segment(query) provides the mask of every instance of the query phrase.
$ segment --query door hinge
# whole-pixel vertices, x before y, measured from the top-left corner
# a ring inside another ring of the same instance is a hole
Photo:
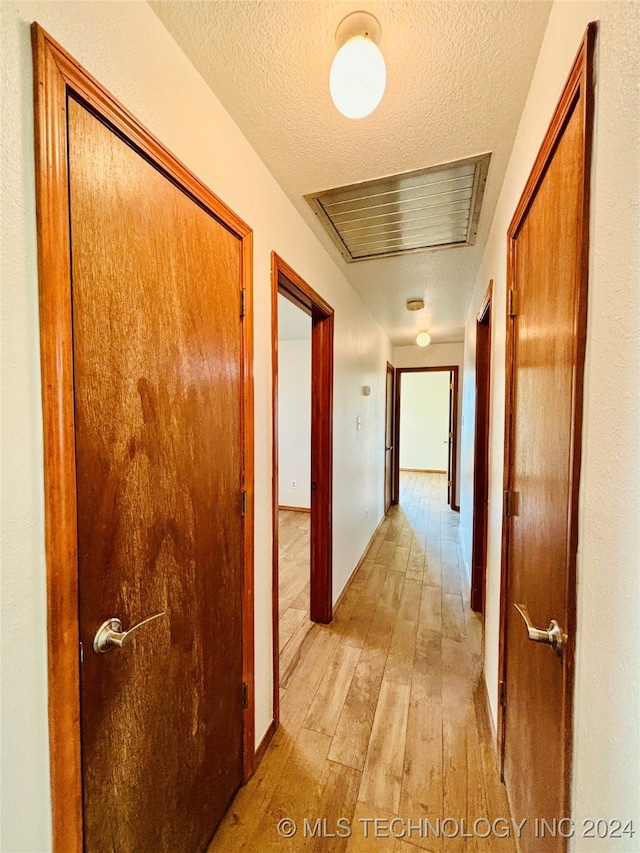
[[[506,682],[502,680],[499,683],[499,702],[502,708],[506,708]]]
[[[452,383],[449,384],[449,388],[451,391],[455,390],[454,388],[454,384]]]
[[[242,687],[242,706],[243,710],[247,709],[249,705],[248,694],[248,686],[247,682],[243,682]]]
[[[246,311],[246,289],[242,288],[240,292],[241,301],[240,314],[240,318],[245,317]]]
[[[448,487],[452,487],[452,480],[448,480],[447,483]]]
[[[508,290],[508,315],[512,317],[516,316],[518,312],[518,293],[513,289]]]
[[[453,437],[453,433],[451,432],[449,432],[448,437],[450,439],[454,438]]]
[[[504,490],[504,513],[505,517],[519,516],[519,493],[512,490]]]
[[[242,490],[242,498],[241,513],[242,517],[246,517],[247,513],[247,492],[246,490]]]

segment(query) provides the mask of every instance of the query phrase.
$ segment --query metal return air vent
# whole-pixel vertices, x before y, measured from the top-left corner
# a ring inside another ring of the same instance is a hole
[[[312,194],[305,197],[348,262],[398,255],[418,250],[474,244],[491,153],[476,157]]]

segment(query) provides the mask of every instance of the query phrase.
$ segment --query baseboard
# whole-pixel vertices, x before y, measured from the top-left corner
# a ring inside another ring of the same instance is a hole
[[[350,574],[344,586],[333,607],[334,611],[340,606],[357,572],[366,558],[367,553],[372,544],[375,537],[379,531],[386,516],[384,514],[373,533],[363,552],[361,557],[355,567]]]
[[[491,742],[496,760],[496,764],[499,773],[499,761],[498,750],[497,733],[491,708],[487,685],[483,668],[481,675],[482,686],[485,708],[491,731]]]
[[[462,555],[464,567],[466,578],[470,584],[471,578],[470,561],[467,555],[462,534],[460,527],[458,527],[458,536],[461,548]]]
[[[279,505],[278,510],[298,512],[310,513],[311,509],[310,508]]]
[[[272,720],[255,752],[254,761],[254,773],[259,765],[276,731],[276,725],[275,720]]]
[[[431,473],[429,474],[446,474],[447,472],[446,470],[438,469],[433,469],[411,468],[400,468],[399,470],[402,472]]]

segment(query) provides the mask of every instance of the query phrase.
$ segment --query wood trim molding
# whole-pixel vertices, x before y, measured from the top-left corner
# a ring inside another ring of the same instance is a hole
[[[582,437],[583,403],[583,384],[587,327],[587,304],[589,269],[589,218],[595,100],[595,51],[598,23],[593,21],[588,26],[508,230],[507,249],[507,289],[515,283],[515,241],[566,124],[575,108],[584,109],[584,153],[581,210],[582,228],[577,290],[575,350],[572,400],[573,414],[572,448],[569,468],[570,490],[568,527],[569,533],[567,592],[567,631],[570,641],[565,651],[568,682],[562,711],[565,725],[565,804],[560,810],[563,814],[571,814],[571,785],[573,729],[573,683],[575,662],[576,610],[576,565],[578,541],[578,511]],[[512,481],[512,436],[514,424],[514,383],[513,368],[515,338],[512,318],[507,313],[504,466],[504,490],[509,489]],[[509,526],[503,518],[502,541],[498,679],[506,680],[506,619],[508,584]],[[499,761],[502,775],[505,755],[505,715],[503,706],[499,704],[497,729]]]
[[[476,391],[474,437],[473,504],[470,605],[474,611],[482,613],[484,626],[488,523],[489,449],[490,421],[491,358],[492,340],[492,316],[491,311],[494,282],[491,278],[476,319],[475,387]]]
[[[278,597],[279,574],[278,561],[278,419],[278,294],[283,295],[312,317],[312,360],[311,491],[310,604],[310,619],[326,625],[332,621],[332,572],[333,466],[333,353],[334,315],[332,307],[276,253],[271,253],[272,419],[272,580],[273,696],[274,721],[279,724],[279,626]]]
[[[431,473],[429,474],[445,474],[448,472],[444,469],[432,469],[410,468],[400,468],[399,470],[402,472]]]
[[[284,505],[278,505],[278,510],[284,511],[295,512],[310,513],[312,508],[290,506]]]
[[[246,781],[253,771],[255,740],[254,650],[253,623],[254,493],[253,337],[252,302],[252,230],[215,195],[94,78],[37,24],[31,28],[33,45],[36,188],[43,419],[44,433],[45,538],[47,573],[49,722],[53,841],[54,851],[79,853],[83,850],[78,611],[78,577],[71,307],[70,280],[71,276],[67,160],[67,96],[72,93],[166,175],[241,240],[241,276],[246,295],[246,313],[242,329],[242,356],[243,480],[248,498],[244,532],[243,647],[243,678],[248,686],[248,707],[243,713],[243,774]]]
[[[455,504],[455,500],[457,489],[457,453],[458,419],[459,369],[458,365],[444,365],[440,366],[395,368],[395,401],[394,424],[394,460],[392,504],[398,504],[400,488],[400,411],[401,389],[402,375],[406,373],[435,372],[450,372],[453,376],[453,394],[452,411],[453,431],[452,463],[451,467],[452,491],[451,507],[453,511],[459,512],[459,505]]]
[[[275,720],[272,720],[258,746],[255,751],[254,765],[254,769],[257,769],[263,758],[270,744],[277,727]]]

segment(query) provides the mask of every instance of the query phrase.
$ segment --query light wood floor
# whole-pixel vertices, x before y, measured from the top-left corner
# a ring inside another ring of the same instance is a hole
[[[279,510],[279,633],[280,655],[280,686],[286,688],[300,660],[309,632],[314,624],[309,620],[310,597],[310,513]]]
[[[209,851],[326,851],[410,853],[418,848],[434,851],[516,851],[513,838],[462,838],[462,818],[469,834],[476,819],[510,819],[506,796],[498,779],[480,678],[481,627],[468,602],[468,584],[462,568],[456,515],[447,508],[444,476],[406,473],[402,478],[401,505],[389,511],[330,626],[311,625],[281,694],[281,724],[252,780],[238,792]],[[351,837],[304,837],[305,817],[313,827],[317,818],[327,818],[326,830],[335,834],[338,817],[351,821]],[[424,837],[424,829],[414,828],[427,817],[433,824],[448,817],[459,824],[446,823],[447,838]],[[277,833],[277,823],[291,817],[299,826],[296,835],[288,840]],[[300,588],[285,611],[303,611]],[[298,627],[289,625],[290,632],[289,643]],[[394,825],[384,821],[395,817],[402,819]],[[297,532],[300,549],[304,533]],[[409,838],[409,819],[414,827]]]

